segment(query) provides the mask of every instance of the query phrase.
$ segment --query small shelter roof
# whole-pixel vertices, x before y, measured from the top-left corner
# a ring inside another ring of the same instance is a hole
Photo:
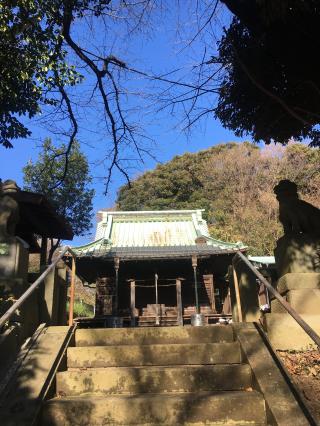
[[[19,221],[16,227],[16,234],[29,243],[34,250],[36,250],[36,243],[33,235],[51,238],[68,240],[72,240],[73,236],[73,232],[71,226],[67,220],[57,214],[53,206],[44,195],[20,190],[18,192],[7,194],[16,200],[19,206]]]
[[[188,257],[193,254],[203,255],[233,253],[238,250],[247,248],[241,242],[235,243],[228,243],[215,239],[210,236],[206,221],[202,217],[203,210],[195,210],[136,211],[102,211],[98,213],[101,219],[97,225],[95,240],[91,243],[73,249],[79,257],[120,257],[121,259],[166,258]]]

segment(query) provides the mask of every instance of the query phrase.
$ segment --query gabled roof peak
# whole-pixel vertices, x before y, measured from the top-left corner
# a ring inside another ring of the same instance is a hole
[[[120,216],[122,215],[125,216],[136,216],[159,215],[159,216],[163,215],[167,215],[186,214],[201,213],[205,211],[205,209],[190,209],[186,210],[153,210],[131,211],[108,211],[102,210],[97,212],[104,215]]]
[[[137,256],[138,252],[151,257],[160,255],[159,249],[162,257],[169,256],[186,255],[186,253],[227,253],[234,252],[245,247],[240,243],[228,243],[211,238],[206,222],[202,217],[203,209],[194,209],[192,210],[125,211],[101,211],[94,242],[86,246],[75,249],[79,255],[115,256],[116,252],[120,257]]]

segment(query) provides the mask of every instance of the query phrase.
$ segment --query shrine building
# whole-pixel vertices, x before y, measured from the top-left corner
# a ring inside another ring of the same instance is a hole
[[[96,305],[95,316],[102,319],[109,316],[117,316],[122,318],[125,324],[138,325],[180,325],[189,323],[192,313],[204,313],[207,322],[214,322],[231,314],[231,308],[228,281],[228,269],[235,253],[240,250],[244,252],[247,248],[241,243],[228,243],[215,239],[210,236],[206,221],[202,217],[203,210],[192,210],[144,211],[102,211],[98,213],[99,220],[94,241],[86,245],[74,248],[77,258],[77,273],[88,283],[96,283]]]

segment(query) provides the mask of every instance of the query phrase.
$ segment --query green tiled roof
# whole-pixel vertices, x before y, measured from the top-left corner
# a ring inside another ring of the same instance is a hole
[[[230,252],[246,248],[242,243],[227,243],[210,237],[206,221],[202,217],[202,210],[171,210],[167,211],[100,212],[101,220],[97,225],[95,241],[86,245],[74,248],[78,256],[129,257],[173,257],[185,254],[200,253],[204,254]],[[206,244],[199,244],[198,237],[202,242]]]

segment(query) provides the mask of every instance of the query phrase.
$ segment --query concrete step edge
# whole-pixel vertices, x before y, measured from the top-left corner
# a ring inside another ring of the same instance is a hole
[[[68,367],[80,367],[90,368],[110,366],[143,366],[156,365],[160,366],[171,365],[191,364],[198,365],[206,365],[226,363],[234,364],[242,361],[241,357],[240,346],[238,342],[230,343],[183,344],[175,345],[139,345],[115,346],[69,347],[67,353]]]
[[[118,345],[124,345],[131,344],[135,341],[140,344],[143,340],[153,344],[161,343],[174,343],[178,342],[185,343],[189,341],[200,342],[202,339],[205,342],[229,342],[234,341],[234,334],[231,325],[213,325],[211,326],[197,327],[185,326],[159,327],[125,328],[111,329],[113,328],[79,329],[76,331],[75,338],[76,346],[109,345],[113,341]]]
[[[53,426],[72,426],[76,424],[90,424],[90,426],[105,425],[153,425],[160,424],[168,426],[187,425],[250,425],[266,425],[266,413],[264,400],[261,394],[256,391],[249,392],[239,391],[228,391],[226,392],[203,392],[178,394],[158,394],[128,395],[100,397],[95,396],[58,398],[47,401],[43,410],[42,424]]]
[[[93,393],[97,395],[152,393],[177,393],[197,391],[221,391],[244,390],[252,387],[252,376],[250,367],[246,364],[225,364],[221,365],[204,366],[166,367],[137,368],[133,367],[109,367],[105,369],[94,369],[66,371],[57,373],[57,380],[56,382],[57,394],[61,396],[73,396]]]

